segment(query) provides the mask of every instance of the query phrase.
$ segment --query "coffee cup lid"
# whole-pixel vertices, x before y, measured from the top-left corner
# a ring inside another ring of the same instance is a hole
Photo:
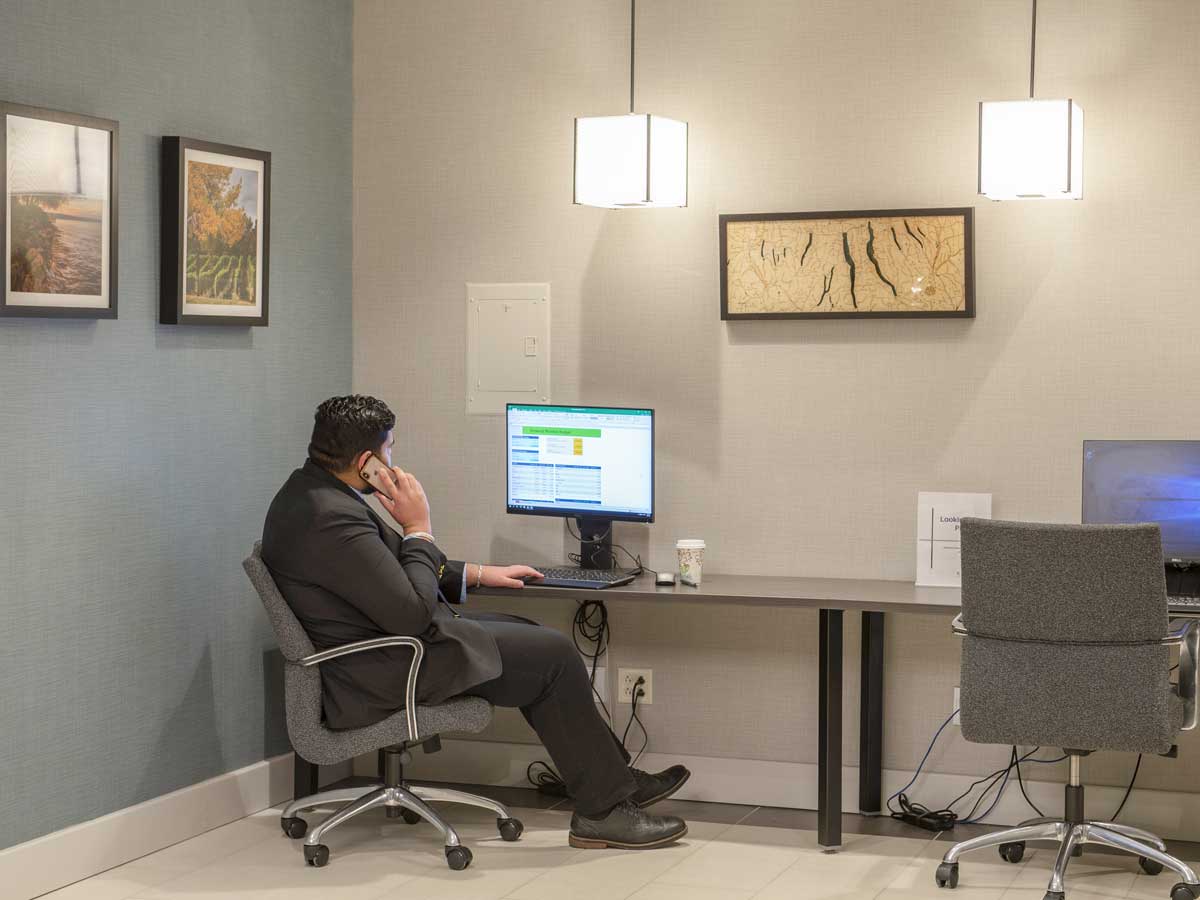
[[[676,548],[679,549],[704,549],[706,545],[704,540],[698,539],[682,539],[677,541]]]

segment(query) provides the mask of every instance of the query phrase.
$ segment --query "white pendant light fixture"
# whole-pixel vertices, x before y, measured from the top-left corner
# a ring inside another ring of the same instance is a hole
[[[634,113],[634,49],[636,0],[631,0],[630,107],[629,115],[575,118],[574,151],[574,204],[610,208],[653,207],[687,207],[687,123],[660,116]]]
[[[1015,199],[1079,199],[1082,195],[1083,169],[1083,109],[1071,99],[1055,100],[1034,100],[1034,71],[1036,39],[1037,0],[1033,0],[1033,20],[1031,36],[1030,95],[1028,100],[980,102],[979,107],[979,193],[994,200]]]

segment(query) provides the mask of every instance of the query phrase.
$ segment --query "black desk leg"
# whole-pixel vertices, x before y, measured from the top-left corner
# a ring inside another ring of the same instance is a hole
[[[819,622],[820,638],[818,789],[818,842],[821,847],[835,849],[841,847],[842,712],[843,611],[839,610],[821,609]]]
[[[884,614],[880,612],[862,612],[861,617],[862,644],[861,653],[859,784],[859,809],[864,813],[882,813],[883,686]]]
[[[316,794],[318,789],[319,766],[304,760],[298,753],[294,753],[294,794],[293,799],[298,799]]]

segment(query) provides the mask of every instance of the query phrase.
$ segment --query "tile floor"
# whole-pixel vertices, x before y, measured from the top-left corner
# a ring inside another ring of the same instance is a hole
[[[674,847],[642,852],[573,850],[566,841],[570,810],[532,791],[473,787],[508,804],[525,825],[524,836],[516,845],[500,841],[490,813],[466,807],[449,807],[449,817],[475,856],[469,869],[454,873],[446,867],[440,841],[432,828],[385,819],[380,811],[355,819],[330,834],[331,861],[320,870],[304,865],[299,843],[282,836],[277,809],[264,811],[49,894],[53,900],[301,900],[308,897],[329,900],[693,900],[817,900],[887,898],[942,900],[1042,900],[1053,851],[1030,848],[1019,866],[1001,862],[995,852],[985,851],[963,858],[959,888],[952,894],[936,889],[932,875],[950,835],[938,836],[885,819],[844,816],[844,851],[826,855],[816,845],[815,812],[669,800],[656,808],[686,817],[690,835]],[[1133,858],[1093,852],[1071,863],[1068,900],[1167,900],[1173,879],[1169,871],[1155,878],[1141,874]],[[1175,844],[1170,849],[1190,860],[1200,858],[1200,845]]]

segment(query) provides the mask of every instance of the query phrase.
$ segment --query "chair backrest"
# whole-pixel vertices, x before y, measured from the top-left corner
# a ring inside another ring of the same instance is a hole
[[[1174,736],[1168,678],[1169,649],[1156,643],[1167,633],[1168,621],[1164,569],[1159,528],[1155,525],[1069,525],[997,521],[967,518],[961,522],[963,623],[969,633],[962,645],[961,717],[963,737],[976,742],[1165,753]]]
[[[295,750],[312,763],[331,764],[352,757],[353,753],[342,753],[326,748],[328,733],[323,721],[322,677],[318,666],[305,667],[295,664],[298,660],[317,652],[301,624],[281,594],[261,555],[261,542],[256,542],[250,556],[243,561],[243,567],[261,598],[285,659],[284,684],[285,714],[289,736]]]
[[[282,653],[287,660],[294,662],[316,652],[315,648],[301,624],[281,594],[261,555],[261,542],[256,542],[250,556],[243,561],[243,567],[260,597],[277,638]]]

